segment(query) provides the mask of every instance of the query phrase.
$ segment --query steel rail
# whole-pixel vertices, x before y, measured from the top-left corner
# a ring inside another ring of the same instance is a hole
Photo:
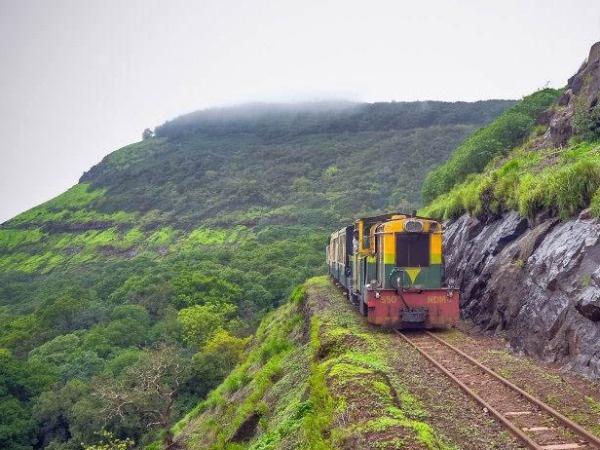
[[[430,332],[426,330],[426,334],[449,348],[480,368],[482,370],[525,398],[536,405],[559,421],[566,427],[583,437],[591,443],[596,444],[600,449],[600,438],[590,432],[537,398],[528,393],[497,373],[456,347]]]
[[[485,408],[513,433],[516,437],[525,443],[530,449],[537,450],[543,450],[543,447],[535,442],[521,430],[511,422],[501,413],[493,407],[461,381],[441,364],[402,333],[398,330],[394,330],[397,334],[442,372],[453,381],[468,395],[474,399]]]

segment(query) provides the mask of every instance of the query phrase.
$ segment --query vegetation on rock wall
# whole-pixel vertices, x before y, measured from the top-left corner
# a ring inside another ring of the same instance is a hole
[[[471,176],[448,193],[440,196],[420,211],[424,214],[445,219],[454,219],[467,212],[477,216],[497,215],[510,210],[516,210],[523,216],[533,219],[542,212],[550,216],[558,216],[564,219],[572,216],[583,209],[591,206],[593,215],[600,218],[600,142],[582,142],[560,149],[551,148],[533,152],[522,147],[514,150],[509,156],[480,174]]]
[[[447,162],[429,174],[423,185],[423,196],[427,205],[421,213],[451,220],[466,212],[483,217],[492,217],[509,210],[519,211],[522,216],[532,219],[556,216],[566,219],[589,207],[593,216],[600,217],[600,117],[599,95],[600,77],[598,72],[600,43],[595,43],[586,60],[561,90],[544,89],[526,97],[487,126],[476,132],[461,145]]]
[[[424,203],[429,203],[437,197],[447,192],[456,185],[462,183],[469,174],[481,172],[489,162],[498,157],[504,156],[513,148],[522,142],[533,130],[539,115],[553,104],[560,94],[560,91],[552,89],[543,89],[524,98],[514,106],[506,111],[490,124],[474,133],[458,147],[449,160],[428,174],[422,189]]]

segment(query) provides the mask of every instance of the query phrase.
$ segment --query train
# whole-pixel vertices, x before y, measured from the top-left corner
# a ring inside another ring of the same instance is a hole
[[[350,300],[367,319],[369,323],[393,329],[440,329],[454,327],[459,319],[460,291],[453,287],[445,286],[442,223],[433,219],[399,212],[359,218],[353,224],[333,232],[326,247],[326,260],[329,274],[344,291]]]

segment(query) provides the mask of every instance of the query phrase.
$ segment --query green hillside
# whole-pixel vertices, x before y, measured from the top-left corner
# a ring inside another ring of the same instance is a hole
[[[427,172],[442,162],[473,130],[488,123],[515,103],[507,100],[470,103],[429,102],[362,104],[257,105],[193,113],[166,123],[144,140],[115,151],[82,176],[80,183],[56,198],[0,225],[0,404],[0,448],[68,450],[90,445],[109,438],[133,440],[137,448],[155,439],[158,432],[182,416],[225,377],[243,354],[247,340],[264,314],[285,300],[295,285],[324,270],[323,251],[327,234],[357,214],[418,207],[422,182]],[[158,380],[149,388],[147,379]]]
[[[482,217],[494,217],[512,209],[534,222],[539,218],[558,216],[562,219],[570,218],[584,209],[590,208],[589,216],[600,217],[600,73],[600,41],[591,47],[588,57],[562,90],[544,89],[526,97],[495,120],[472,135],[453,153],[450,159],[427,176],[423,186],[423,197],[427,205],[421,213],[447,219],[455,218],[466,212]]]
[[[537,124],[536,133],[545,130],[544,126],[540,126],[538,119],[558,98],[560,91],[552,89],[543,89],[528,96],[506,111],[490,124],[474,133],[459,146],[448,161],[438,167],[427,175],[422,191],[424,201],[427,203],[464,181],[471,174],[481,172],[489,162],[496,158],[505,156],[509,150],[523,142],[534,130]]]
[[[172,429],[176,443],[189,450],[298,449],[314,450],[349,449],[456,449],[432,425],[424,406],[413,394],[395,367],[393,348],[398,346],[397,336],[370,328],[350,306],[342,294],[324,277],[316,277],[297,289],[289,302],[264,319],[247,355],[226,380]],[[465,429],[466,433],[475,433],[475,429]]]
[[[448,161],[430,174],[424,183],[423,196],[431,202],[419,212],[423,214],[444,219],[454,219],[467,212],[479,217],[496,217],[507,211],[516,211],[533,222],[538,218],[557,217],[567,220],[588,207],[591,216],[600,217],[600,110],[595,104],[588,108],[576,110],[569,128],[572,134],[564,146],[549,145],[548,141],[551,131],[547,123],[536,122],[536,118],[553,116],[562,108],[558,99],[562,92],[546,89],[527,97],[490,124],[468,138],[456,151]],[[512,115],[520,109],[532,111],[528,121],[524,120],[522,128],[514,127]],[[489,150],[489,143],[493,136],[508,135],[514,133],[511,138]]]

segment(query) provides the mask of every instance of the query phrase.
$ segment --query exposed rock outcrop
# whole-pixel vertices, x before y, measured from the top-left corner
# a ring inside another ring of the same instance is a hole
[[[464,215],[448,226],[445,236],[447,279],[462,289],[461,307],[464,317],[471,320],[483,330],[503,331],[514,349],[536,356],[547,362],[552,362],[594,378],[600,378],[600,222],[585,217],[564,222],[549,219],[530,227],[527,221],[513,211],[499,219],[484,223],[472,216]]]
[[[549,125],[548,129],[541,140],[541,146],[564,146],[576,131],[573,124],[573,118],[577,108],[592,109],[599,101],[598,94],[600,91],[600,42],[596,42],[591,48],[587,61],[583,64],[575,75],[569,79],[565,91],[559,100],[556,106],[545,119]]]

